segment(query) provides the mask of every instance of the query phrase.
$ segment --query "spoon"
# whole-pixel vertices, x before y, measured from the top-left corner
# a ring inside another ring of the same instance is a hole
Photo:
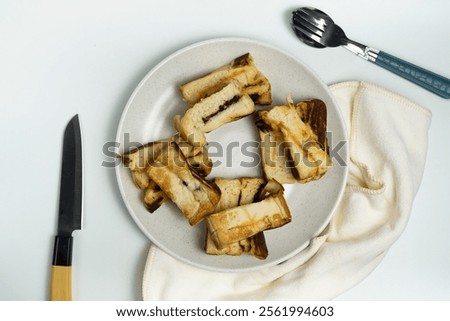
[[[309,7],[303,7],[293,11],[292,16],[291,25],[298,38],[307,45],[317,48],[334,47],[343,46],[360,57],[388,70],[402,77],[443,98],[450,99],[450,79],[444,77],[435,73],[420,67],[382,51],[359,43],[348,38],[344,32],[327,14],[320,10]]]

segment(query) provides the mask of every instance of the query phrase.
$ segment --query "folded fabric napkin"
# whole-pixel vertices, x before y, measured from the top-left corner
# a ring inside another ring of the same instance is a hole
[[[399,238],[407,223],[415,196],[421,182],[427,151],[427,136],[432,114],[426,109],[403,97],[372,84],[353,81],[329,86],[347,122],[350,145],[350,159],[348,179],[343,197],[327,228],[317,237],[312,240],[306,249],[282,264],[251,273],[222,273],[203,270],[178,261],[152,245],[150,249],[143,277],[143,300],[329,300],[349,289],[365,278],[380,262],[390,247]]]

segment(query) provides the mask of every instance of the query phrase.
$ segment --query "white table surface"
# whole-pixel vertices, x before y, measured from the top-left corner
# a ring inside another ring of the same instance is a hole
[[[330,14],[354,39],[398,56],[450,78],[450,1],[444,0],[422,1],[418,0],[264,1],[161,0],[157,1],[0,1],[0,131],[2,146],[0,161],[0,300],[44,300],[48,298],[49,275],[58,204],[62,136],[65,125],[74,114],[80,114],[84,136],[85,176],[84,229],[74,233],[74,247],[73,296],[75,300],[141,300],[141,280],[149,242],[128,214],[120,195],[113,169],[101,167],[105,157],[102,151],[104,143],[114,140],[119,119],[130,94],[146,73],[162,59],[176,50],[200,40],[228,36],[255,38],[274,45],[294,55],[306,63],[328,84],[348,80],[364,80],[378,84],[403,95],[430,109],[433,115],[425,173],[407,228],[379,266],[360,284],[337,298],[341,300],[450,300],[450,222],[449,205],[450,153],[448,143],[450,112],[450,102],[433,95],[392,74],[358,58],[343,48],[316,50],[297,41],[288,23],[290,12],[296,7],[313,5]]]

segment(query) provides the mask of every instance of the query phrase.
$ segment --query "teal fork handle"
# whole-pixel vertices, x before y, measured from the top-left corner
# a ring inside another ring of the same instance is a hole
[[[446,99],[450,98],[450,79],[449,79],[430,71],[393,56],[383,51],[379,51],[378,56],[373,62],[379,66],[384,68],[404,78],[439,96]]]

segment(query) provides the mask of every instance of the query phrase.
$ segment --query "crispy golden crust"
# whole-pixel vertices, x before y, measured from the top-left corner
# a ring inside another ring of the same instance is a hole
[[[261,141],[261,152],[263,169],[267,179],[275,179],[281,183],[307,182],[318,179],[323,176],[331,165],[331,159],[328,154],[328,147],[326,137],[326,106],[321,100],[308,100],[295,105],[289,101],[287,105],[276,106],[265,110],[259,111],[255,119],[255,123],[259,130]]]
[[[271,105],[272,101],[271,85],[269,81],[262,73],[258,72],[255,78],[249,85],[244,87],[244,92],[249,95],[255,104],[262,105]]]
[[[272,129],[269,124],[267,124],[259,117],[260,113],[255,113],[255,122],[258,129],[260,140],[260,156],[264,175],[267,180],[276,180],[283,184],[289,184],[296,183],[298,178],[298,174],[292,163],[283,135],[280,131]]]
[[[148,166],[151,159],[158,155],[163,146],[174,140],[174,137],[170,137],[163,140],[152,142],[147,143],[137,148],[135,148],[123,154],[122,158],[124,165],[132,171],[144,171]]]
[[[313,132],[318,143],[324,151],[328,152],[328,147],[326,134],[327,128],[327,111],[326,104],[322,100],[316,99],[309,100],[301,101],[295,105],[295,109],[303,122],[311,127],[312,132]]]
[[[151,213],[155,212],[160,206],[168,200],[167,196],[154,181],[150,180],[150,184],[147,187],[144,192],[144,204],[148,211]]]
[[[279,227],[291,221],[291,215],[289,209],[283,196],[283,192],[281,191],[276,194],[272,194],[268,196],[262,201],[236,207],[212,214],[207,219],[207,224],[213,240],[218,248],[222,248],[227,245],[250,237],[262,231]]]
[[[205,134],[212,131],[225,124],[232,122],[248,115],[255,111],[255,105],[249,96],[243,92],[241,85],[238,81],[233,80],[219,91],[215,92],[209,96],[203,99],[186,110],[185,114],[181,117],[177,115],[174,119],[174,126],[180,133],[182,137],[192,145],[202,147],[207,143]]]
[[[163,150],[172,143],[176,144],[183,155],[186,159],[191,169],[204,178],[211,173],[212,167],[212,160],[207,156],[207,152],[206,148],[197,148],[185,141],[178,133],[163,140],[148,143],[121,155],[125,166],[129,168],[134,183],[139,189],[144,190],[144,206],[152,213],[158,209],[162,204],[168,200],[167,196],[149,176],[147,172],[148,168],[155,158],[158,158]]]
[[[192,226],[201,221],[204,217],[213,212],[220,198],[220,190],[212,183],[206,180],[195,172],[190,166],[176,143],[171,143],[161,151],[160,155],[152,161],[151,165],[147,168],[147,174],[161,189],[179,208]]]
[[[221,248],[218,248],[213,240],[209,231],[207,229],[205,244],[205,252],[210,255],[225,255],[239,256],[246,253],[255,257],[262,260],[267,258],[268,254],[268,250],[263,232],[260,232],[255,235],[240,241],[229,244]]]
[[[259,71],[254,63],[253,57],[248,53],[236,58],[227,65],[220,67],[205,75],[180,86],[180,91],[185,101],[191,106],[203,99],[221,90],[233,80],[238,81],[247,93],[253,98],[255,103],[262,104],[271,104],[271,86],[269,80]]]
[[[252,203],[258,200],[266,183],[265,179],[250,177],[244,177],[235,179],[217,178],[214,181],[221,190],[221,198],[216,208],[216,212]],[[224,246],[219,248],[212,238],[207,228],[205,243],[205,250],[207,254],[216,255],[222,255],[226,254],[235,256],[247,253],[260,259],[266,259],[268,252],[263,232],[257,234],[248,238]]]

